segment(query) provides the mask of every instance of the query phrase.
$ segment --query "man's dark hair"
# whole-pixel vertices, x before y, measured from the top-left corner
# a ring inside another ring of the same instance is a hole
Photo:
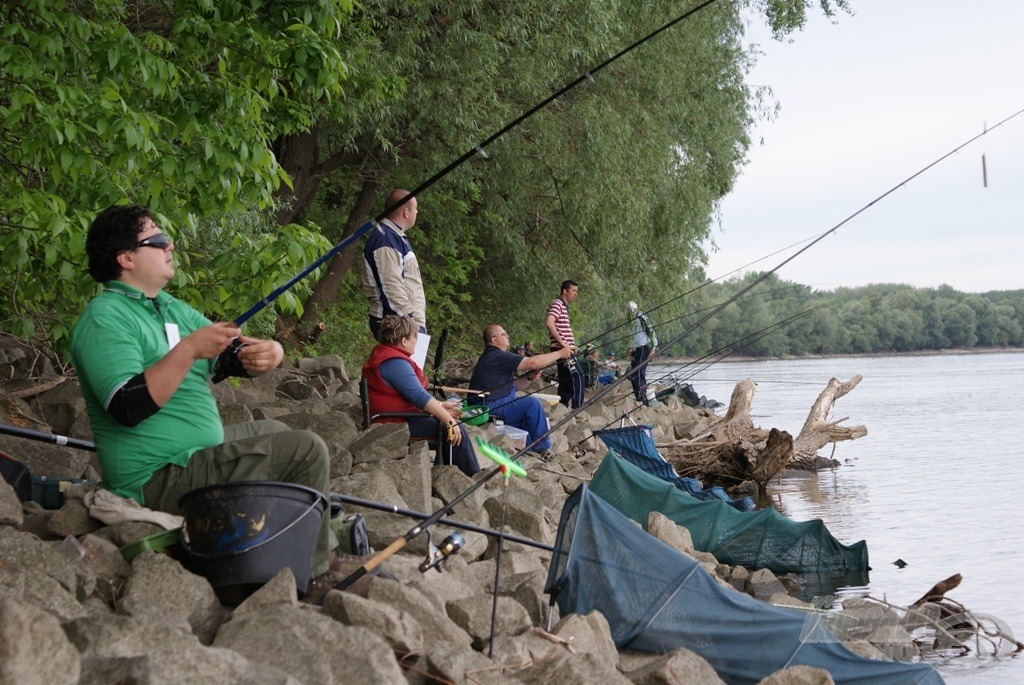
[[[578,283],[572,280],[566,280],[561,283],[560,293],[569,290],[573,286],[578,286]]]
[[[89,273],[97,281],[101,283],[116,279],[121,275],[122,269],[117,262],[118,254],[136,249],[137,238],[144,219],[154,219],[149,209],[140,205],[114,205],[98,214],[88,229],[86,244]]]

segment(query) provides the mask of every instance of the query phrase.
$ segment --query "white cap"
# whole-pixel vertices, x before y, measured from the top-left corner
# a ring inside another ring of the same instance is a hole
[[[634,312],[637,311],[638,307],[637,303],[631,300],[628,304],[630,310]]]

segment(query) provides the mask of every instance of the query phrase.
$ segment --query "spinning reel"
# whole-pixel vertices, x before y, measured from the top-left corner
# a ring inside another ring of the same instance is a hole
[[[435,546],[432,541],[431,529],[426,530],[428,541],[428,553],[426,558],[419,566],[420,573],[425,573],[432,568],[436,568],[439,573],[442,572],[444,563],[448,558],[458,553],[465,546],[465,540],[461,534],[457,532],[452,533],[442,541],[439,547]]]

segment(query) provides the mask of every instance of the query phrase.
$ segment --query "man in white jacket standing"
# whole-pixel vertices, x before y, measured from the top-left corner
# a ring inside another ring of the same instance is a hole
[[[413,197],[399,207],[390,210],[385,218],[369,233],[363,252],[363,265],[362,278],[363,292],[369,303],[369,325],[374,338],[378,337],[380,320],[387,315],[396,315],[413,319],[421,334],[426,333],[425,300],[421,273],[416,256],[405,233],[415,225],[418,212],[417,199]],[[407,190],[396,189],[389,194],[385,204],[386,208],[393,208],[410,194]]]

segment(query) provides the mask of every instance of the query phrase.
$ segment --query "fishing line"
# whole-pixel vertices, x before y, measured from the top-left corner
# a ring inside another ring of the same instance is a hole
[[[722,311],[730,304],[767,279],[797,257],[874,205],[903,186],[954,154],[979,138],[1004,125],[1024,112],[1022,109],[1000,121],[994,126],[964,142],[898,183],[823,233],[770,270],[762,274],[712,311],[706,314],[666,344],[666,348],[675,345]],[[502,467],[497,466],[457,496],[447,505],[397,539],[338,584],[338,589],[343,589],[369,573],[443,516],[444,512],[470,495],[502,471]],[[561,420],[549,428],[548,432],[511,457],[512,461],[517,461],[541,440],[575,419],[579,413],[599,400],[644,368],[659,355],[656,350],[645,361],[608,385],[590,400],[570,412]]]
[[[691,364],[696,363],[723,350],[728,349],[734,345],[741,343],[763,331],[771,329],[774,326],[786,324],[788,320],[784,319],[767,327],[751,333],[746,336],[715,350],[712,351],[693,361],[683,363],[683,368]],[[508,402],[503,404],[498,409],[505,407],[538,394],[542,394],[546,391],[556,386],[556,383],[548,383],[548,384],[536,389],[526,392],[521,396],[516,397]],[[666,321],[657,325],[660,326],[675,322],[680,320],[706,311],[717,305],[710,305],[710,306],[684,314],[676,319]],[[761,293],[749,293],[745,297],[752,296],[756,294],[763,295],[784,290],[792,290],[787,286],[777,287]],[[508,384],[502,384],[489,388],[480,389],[474,392],[482,395],[490,393],[496,389]],[[631,335],[611,341],[605,341],[606,345],[621,341],[632,336]],[[469,415],[466,420],[459,420],[458,424],[467,425],[468,420],[475,417]],[[663,375],[653,379],[648,384],[660,381],[667,376]],[[550,364],[536,371],[544,371],[553,367],[555,364]],[[809,313],[821,307],[817,307],[809,310],[804,314]],[[672,367],[671,373],[675,371],[678,367]],[[821,306],[831,306],[832,303],[827,303]]]
[[[283,285],[273,291],[234,320],[235,326],[240,326],[275,300],[301,280],[374,228],[379,228],[378,224],[392,212],[411,200],[477,155],[487,158],[486,147],[577,86],[585,81],[594,82],[594,75],[643,44],[718,1],[706,0],[700,4],[687,11],[588,70],[470,149],[416,187],[406,196],[391,206],[385,207],[380,214],[365,223],[351,235],[341,241]]]
[[[661,321],[655,325],[655,329],[674,323],[678,322],[684,319],[704,312],[716,306],[715,303],[707,306],[682,314],[674,318]],[[621,327],[632,323],[639,318],[633,315],[625,324],[620,324],[615,327],[597,335],[585,344],[591,344]],[[780,286],[756,293],[749,293],[745,297],[752,297],[756,295],[762,297],[776,292],[793,290],[792,286]],[[632,333],[612,340],[607,340],[600,343],[603,346],[613,345],[617,343],[632,337]],[[648,313],[664,305],[659,305],[649,311],[641,309],[642,313]],[[712,283],[710,280],[706,285]]]
[[[811,308],[781,320],[713,351],[697,359],[674,366],[660,376],[652,380],[648,385],[670,378],[677,382],[684,382],[689,381],[712,366],[724,360],[737,351],[729,349],[746,342],[755,342],[803,317],[821,309],[833,305],[829,303]],[[608,428],[622,418],[627,418],[635,412],[640,410],[644,405],[638,405],[603,426],[593,431],[586,437],[571,446],[574,449],[601,430]],[[717,355],[718,356],[697,369],[693,370],[681,378],[676,378],[675,374],[682,371],[691,366],[697,365]]]

